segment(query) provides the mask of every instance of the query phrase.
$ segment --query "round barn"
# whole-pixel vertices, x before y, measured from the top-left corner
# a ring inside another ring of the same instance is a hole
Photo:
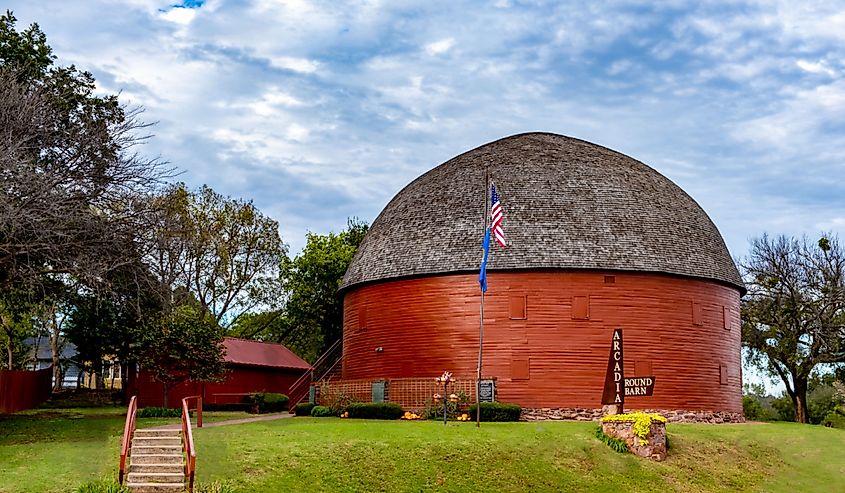
[[[481,293],[478,280],[489,182],[495,183],[503,207],[506,248],[491,244],[484,312],[483,374],[496,379],[497,400],[517,403],[528,409],[599,409],[613,330],[623,329],[625,377],[654,376],[654,395],[626,397],[625,408],[698,411],[741,419],[740,297],[746,290],[719,231],[699,205],[679,187],[646,164],[604,147],[562,135],[531,133],[507,137],[466,152],[425,173],[397,193],[374,222],[341,283],[344,304],[342,379],[431,378],[446,370],[467,379],[476,378]]]

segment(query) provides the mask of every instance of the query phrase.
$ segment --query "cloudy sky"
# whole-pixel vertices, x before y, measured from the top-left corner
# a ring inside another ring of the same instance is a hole
[[[715,220],[735,257],[745,255],[749,238],[764,232],[794,234],[845,231],[845,3],[832,1],[688,2],[402,1],[190,0],[180,4],[158,0],[13,1],[6,3],[19,19],[19,28],[38,21],[61,64],[73,63],[94,73],[103,92],[120,92],[125,102],[145,106],[147,120],[159,122],[146,152],[161,156],[184,171],[181,179],[193,187],[208,184],[224,194],[250,199],[280,223],[282,235],[294,254],[303,246],[305,232],[339,231],[351,215],[371,222],[391,197],[413,178],[453,156],[497,138],[526,131],[548,131],[581,138],[621,151],[654,167],[690,193]]]

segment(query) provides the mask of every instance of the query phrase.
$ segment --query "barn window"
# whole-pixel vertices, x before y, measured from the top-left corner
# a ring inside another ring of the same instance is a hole
[[[615,284],[616,280],[616,277],[613,275],[608,275],[604,276],[604,283],[607,284]]]
[[[721,365],[720,368],[720,382],[723,386],[728,384],[728,369],[726,365]]]
[[[731,318],[730,308],[726,306],[723,306],[723,328],[727,330],[730,330],[730,326]]]
[[[703,325],[702,307],[700,303],[696,302],[692,302],[692,317],[694,325]]]
[[[512,379],[529,379],[530,371],[530,361],[528,356],[517,356],[512,359],[511,368]]]
[[[515,320],[522,320],[527,319],[527,314],[526,310],[527,300],[525,295],[519,295],[517,296],[510,296],[509,301],[509,318]]]
[[[589,296],[574,296],[572,299],[572,320],[589,320]]]
[[[366,306],[361,306],[358,310],[358,331],[362,331],[366,330],[367,324],[367,311]]]

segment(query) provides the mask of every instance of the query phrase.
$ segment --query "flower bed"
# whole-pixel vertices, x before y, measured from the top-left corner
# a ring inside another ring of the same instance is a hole
[[[636,455],[659,461],[666,459],[667,444],[666,437],[666,418],[657,414],[637,412],[625,414],[608,415],[601,418],[602,431],[605,435],[622,440],[627,444],[630,451]]]

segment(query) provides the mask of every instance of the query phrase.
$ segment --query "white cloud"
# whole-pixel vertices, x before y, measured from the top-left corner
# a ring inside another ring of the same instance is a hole
[[[197,10],[192,8],[178,7],[173,7],[166,11],[159,13],[159,17],[167,21],[182,25],[188,25],[193,21],[197,14]]]
[[[286,134],[287,138],[297,141],[303,141],[307,139],[310,133],[309,129],[306,128],[298,124],[294,123],[287,127]]]
[[[282,56],[278,56],[276,57],[271,57],[270,62],[273,67],[308,74],[316,72],[320,64],[315,61],[304,58]]]
[[[824,74],[832,77],[836,75],[836,72],[827,65],[824,61],[812,62],[803,59],[799,59],[796,63],[798,67],[807,72],[818,74]]]
[[[194,187],[206,182],[223,193],[251,198],[279,219],[295,253],[306,229],[321,232],[342,227],[348,215],[372,220],[393,194],[421,173],[465,150],[511,133],[539,130],[568,134],[614,148],[647,162],[678,182],[710,212],[734,253],[741,254],[749,237],[762,232],[802,232],[809,224],[842,230],[845,188],[830,178],[845,175],[845,84],[840,76],[845,58],[845,15],[840,2],[757,1],[654,4],[646,9],[636,0],[612,0],[598,4],[500,1],[486,10],[459,0],[442,6],[420,1],[387,2],[358,0],[323,2],[264,0],[233,2],[211,0],[198,9],[170,8],[164,0],[130,0],[128,4],[101,0],[77,3],[10,0],[22,25],[38,21],[61,61],[94,71],[99,87],[145,106],[148,121],[160,121],[146,153],[159,154],[187,172],[182,177]]]
[[[448,52],[454,45],[456,39],[450,37],[426,44],[424,48],[427,54],[431,56],[436,56]]]

